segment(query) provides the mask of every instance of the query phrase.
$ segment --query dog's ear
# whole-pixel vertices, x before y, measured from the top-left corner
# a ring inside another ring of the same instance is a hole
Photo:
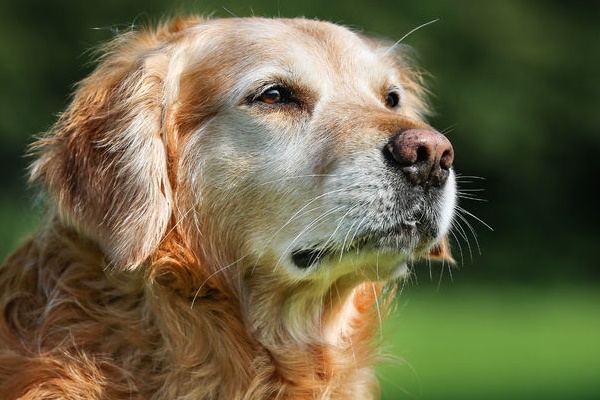
[[[444,236],[441,241],[440,241],[431,248],[426,256],[426,258],[433,260],[445,262],[449,262],[451,265],[456,263],[451,254],[449,240],[447,236]]]
[[[98,241],[111,264],[120,268],[135,268],[156,249],[166,231],[172,212],[172,194],[168,176],[164,102],[164,82],[168,61],[156,48],[156,38],[148,33],[130,33],[118,38],[100,62],[95,71],[78,85],[71,104],[52,129],[32,146],[32,152],[37,158],[31,166],[31,181],[42,184],[54,202],[59,217],[62,221]]]

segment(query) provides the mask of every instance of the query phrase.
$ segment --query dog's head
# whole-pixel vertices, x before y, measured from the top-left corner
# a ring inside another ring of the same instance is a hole
[[[169,232],[179,229],[197,254],[220,269],[236,262],[248,270],[266,269],[295,279],[338,278],[349,273],[361,279],[386,279],[403,273],[406,260],[429,255],[449,259],[445,238],[451,223],[456,197],[451,143],[422,120],[426,107],[418,76],[398,49],[329,23],[306,20],[251,19],[179,20],[155,31],[124,34],[110,46],[95,72],[80,83],[71,105],[50,133],[35,145],[40,158],[32,166],[32,178],[43,183],[54,201],[60,219],[96,240],[114,266],[135,267],[155,253]]]

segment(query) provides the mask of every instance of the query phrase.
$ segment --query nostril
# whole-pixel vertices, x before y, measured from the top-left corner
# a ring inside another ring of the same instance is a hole
[[[424,162],[428,162],[431,156],[428,147],[424,146],[420,146],[417,148],[416,155],[417,155],[415,163]]]
[[[449,170],[452,166],[453,162],[453,152],[452,148],[451,148],[444,151],[440,159],[440,167],[445,170]]]

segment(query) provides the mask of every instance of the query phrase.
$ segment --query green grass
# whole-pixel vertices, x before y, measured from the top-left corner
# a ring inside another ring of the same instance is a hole
[[[379,369],[383,390],[383,399],[463,400],[472,399],[555,399],[576,400],[600,398],[600,291],[593,287],[562,287],[549,289],[538,286],[517,288],[491,285],[485,288],[453,286],[436,291],[435,287],[410,287],[398,299],[399,309],[384,325],[384,341],[392,354],[401,355],[402,359],[390,362]]]

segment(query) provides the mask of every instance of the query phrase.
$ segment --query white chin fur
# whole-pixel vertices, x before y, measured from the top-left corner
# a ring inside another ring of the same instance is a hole
[[[450,173],[446,184],[444,188],[443,196],[441,202],[439,224],[439,237],[442,237],[446,235],[450,229],[456,206],[456,184],[454,171],[450,168]]]
[[[392,272],[390,276],[390,279],[397,279],[404,278],[409,274],[409,270],[406,262],[403,262],[397,266]]]

